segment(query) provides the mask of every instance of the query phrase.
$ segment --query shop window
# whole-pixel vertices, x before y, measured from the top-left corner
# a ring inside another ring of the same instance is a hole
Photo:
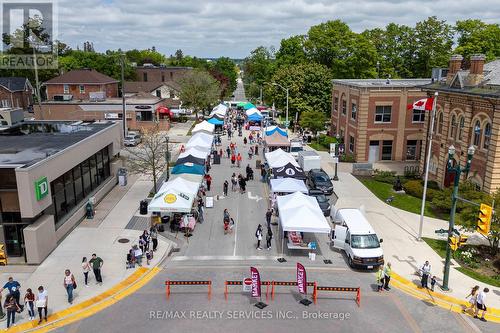
[[[382,146],[382,155],[381,159],[384,160],[392,160],[392,145],[393,141],[391,140],[384,140]]]
[[[92,185],[92,189],[96,189],[99,184],[97,172],[97,167],[96,156],[94,155],[88,159],[89,163],[90,172],[91,176]]]
[[[165,76],[163,72],[161,75],[161,81],[164,82],[165,80]]]
[[[478,146],[480,145],[481,135],[481,128],[479,120],[477,120],[474,125],[473,132],[473,144],[474,146]]]
[[[66,212],[67,212],[72,208],[75,206],[76,202],[75,197],[75,193],[72,169],[64,174],[64,185],[66,198],[65,203],[66,201]]]
[[[417,140],[407,140],[406,161],[407,160],[416,160],[417,158]]]
[[[484,135],[483,148],[488,150],[490,142],[491,138],[491,124],[489,123],[487,123],[484,128]]]
[[[79,90],[80,94],[84,94],[85,92],[85,86],[83,85],[79,85]]]
[[[68,84],[64,84],[63,87],[63,92],[66,94],[70,93],[69,92],[69,86]]]
[[[84,194],[85,196],[89,194],[92,190],[91,174],[90,173],[89,162],[90,161],[86,160],[81,163],[82,169],[82,174],[83,184]]]
[[[143,72],[143,81],[146,82],[148,81],[148,77],[146,72]]]
[[[391,121],[392,106],[388,105],[390,106],[376,106],[375,115],[375,123],[390,123]]]
[[[81,165],[77,165],[79,166],[74,167],[72,171],[73,171],[73,175],[75,191],[75,198],[77,202],[81,201],[84,197],[83,185],[83,181],[81,171]]]

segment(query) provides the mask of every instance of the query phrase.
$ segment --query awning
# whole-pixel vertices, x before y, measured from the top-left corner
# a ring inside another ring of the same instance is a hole
[[[200,165],[191,163],[183,163],[185,164],[175,165],[171,172],[173,174],[185,174],[183,173],[190,174],[195,174],[202,175],[205,173],[205,169],[204,165]]]
[[[160,114],[168,114],[169,116],[173,116],[173,114],[170,109],[164,106],[160,106],[157,108],[157,112]]]
[[[178,158],[179,159],[186,157],[191,155],[192,156],[196,158],[200,158],[205,160],[209,153],[210,153],[210,149],[198,147],[193,147],[189,148],[184,152],[179,155]]]
[[[222,125],[225,123],[223,122],[225,121],[219,120],[216,118],[211,118],[206,121],[214,125]]]
[[[249,103],[247,103],[242,107],[246,110],[251,109],[251,108],[255,108],[255,105],[251,103],[247,102]]]
[[[265,136],[264,140],[266,145],[269,147],[289,147],[290,143],[287,137],[276,132],[269,136]]]
[[[255,113],[251,115],[248,118],[249,121],[261,121],[263,117],[262,116]]]
[[[290,163],[295,166],[299,168],[299,165],[295,159],[291,154],[286,152],[279,148],[279,149],[276,150],[271,152],[265,153],[265,157],[268,164],[271,168],[277,168],[282,167]]]
[[[194,134],[188,142],[187,141],[186,147],[195,147],[197,146],[202,147],[209,148],[212,146],[213,140],[213,135],[208,134],[200,132],[195,134]]]
[[[307,178],[302,168],[296,166],[289,162],[285,165],[281,167],[273,168],[272,169],[274,178],[294,178],[298,180],[304,180]],[[275,163],[278,164],[278,162]]]
[[[283,136],[288,136],[285,129],[283,129],[277,126],[270,126],[265,128],[265,134],[266,136],[270,136],[277,132]]]
[[[163,184],[148,206],[148,211],[151,212],[182,212],[180,213],[190,212],[193,204],[194,199],[196,196],[201,182],[192,182],[179,177]]]
[[[292,194],[277,197],[277,203],[282,231],[290,231],[318,233],[324,233],[328,234],[331,232],[331,228],[323,214],[316,199],[314,197],[308,196],[300,192],[296,192]]]
[[[251,108],[245,111],[245,113],[248,117],[249,116],[253,114],[257,114],[261,116],[263,115],[261,113],[257,108],[253,107],[255,108]]]
[[[192,131],[193,134],[200,132],[205,132],[210,134],[213,133],[214,129],[215,129],[215,125],[210,123],[206,121],[203,121],[203,122],[196,124]]]
[[[201,165],[205,165],[205,159],[201,158],[194,157],[193,155],[189,155],[182,158],[178,158],[176,162],[176,165],[187,163],[191,163]]]
[[[308,189],[303,181],[298,179],[290,178],[281,178],[279,179],[271,179],[270,181],[272,192],[290,193],[299,192],[308,194]]]

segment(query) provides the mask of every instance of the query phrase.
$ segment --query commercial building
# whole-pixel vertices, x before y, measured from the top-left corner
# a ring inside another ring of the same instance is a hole
[[[29,264],[37,264],[42,262],[56,246],[58,242],[80,222],[85,215],[85,207],[91,197],[97,202],[116,185],[116,172],[121,163],[115,156],[119,153],[121,145],[121,128],[119,122],[92,122],[27,121],[0,130],[0,242],[6,245],[7,254],[11,257],[19,257]]]
[[[494,192],[500,185],[500,120],[500,59],[485,63],[485,55],[474,55],[469,59],[465,59],[460,55],[453,55],[450,60],[447,75],[443,78],[425,86],[424,91],[429,94],[439,93],[437,101],[437,113],[429,174],[429,178],[436,181],[441,185],[448,185],[453,179],[454,175],[447,172],[448,150],[452,144],[456,149],[454,163],[465,165],[468,147],[473,146],[475,150],[469,174],[463,176],[468,178],[477,188],[486,192]],[[425,152],[422,151],[421,169],[423,170]],[[467,69],[462,69],[465,63],[471,66]],[[429,128],[426,123],[426,133]]]
[[[158,97],[164,100],[165,105],[169,108],[179,108],[182,103],[179,96],[179,92],[180,88],[178,84],[172,81],[168,82],[150,82],[132,81],[128,81],[130,82],[125,82],[124,87],[125,97],[131,97],[140,93],[147,93],[153,96]]]
[[[0,77],[0,108],[21,108],[25,110],[31,109],[33,102],[33,88],[30,82],[27,78],[21,77]]]
[[[161,82],[176,81],[182,77],[186,73],[194,69],[191,67],[187,67],[165,66],[155,66],[151,64],[145,64],[142,66],[137,66],[135,69],[137,81],[146,82]]]
[[[427,119],[424,112],[407,109],[407,105],[426,96],[426,93],[421,90],[420,86],[431,83],[431,79],[401,79],[397,80],[385,79],[340,79],[333,80],[332,97],[331,126],[330,134],[341,138],[345,144],[345,152],[354,156],[356,162],[399,161],[415,161],[419,159],[424,137],[424,125]]]

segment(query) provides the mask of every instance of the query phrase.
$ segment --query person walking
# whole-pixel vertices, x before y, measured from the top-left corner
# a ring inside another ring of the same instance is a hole
[[[231,158],[230,157],[231,150],[229,146],[228,145],[226,149],[227,157],[227,158]]]
[[[227,180],[225,180],[223,186],[223,194],[226,198],[228,195],[228,188],[229,184]]]
[[[94,274],[96,279],[96,283],[98,283],[102,285],[102,280],[101,269],[103,265],[103,260],[94,253],[92,256],[91,260],[89,262],[92,266]]]
[[[246,189],[246,179],[241,175],[240,174],[239,181],[239,182],[241,193],[245,193]]]
[[[236,159],[236,157],[234,153],[231,155],[231,167],[234,167]]]
[[[87,257],[83,257],[82,260],[82,269],[84,276],[84,278],[85,286],[88,287],[88,275],[91,269],[91,267],[87,260]]]
[[[210,191],[211,186],[212,178],[210,175],[210,174],[207,173],[205,176],[207,187],[207,191]]]
[[[68,303],[72,304],[73,300],[73,290],[74,290],[76,286],[76,282],[74,277],[72,273],[71,273],[69,269],[66,269],[65,272],[64,281],[63,279],[63,284],[66,290],[68,298]]]
[[[237,163],[237,167],[239,168],[241,167],[241,163],[242,159],[241,153],[238,153],[237,158],[236,156]]]
[[[248,180],[252,180],[253,178],[253,171],[249,164],[247,164],[246,169],[246,177]]]
[[[38,324],[42,324],[42,310],[44,310],[44,318],[47,323],[47,316],[48,298],[48,294],[46,290],[44,290],[43,286],[39,286],[38,289],[38,293],[36,299],[35,304],[37,308],[39,316],[39,320]]]
[[[227,209],[224,209],[223,216],[223,224],[224,234],[227,234],[229,231],[230,217],[229,213]]]
[[[19,289],[21,286],[19,282],[13,279],[13,277],[9,277],[8,280],[0,290],[0,294],[3,290],[8,289],[9,293],[13,296],[16,301],[17,304],[21,309],[22,312],[23,307],[20,303],[20,289]]]
[[[251,161],[253,154],[253,146],[251,146],[248,151],[248,156]]]
[[[238,184],[238,180],[235,174],[236,173],[233,173],[231,178],[232,190],[233,192],[236,191],[236,187]]]
[[[21,311],[21,310],[15,298],[12,294],[8,294],[5,301],[4,306],[6,310],[7,314],[7,330],[11,325],[15,327],[15,315],[17,311]]]
[[[485,316],[487,309],[485,301],[486,301],[486,295],[489,291],[489,288],[484,288],[483,290],[478,293],[476,300],[476,310],[474,318],[478,318],[479,312],[479,311],[483,311],[480,320],[484,322],[486,322]]]
[[[384,266],[382,265],[380,265],[378,270],[376,274],[377,280],[378,292],[380,292],[383,290],[384,282]]]
[[[384,277],[384,289],[386,290],[390,290],[389,284],[391,277],[392,270],[390,261],[385,266],[383,271]]]
[[[263,225],[259,224],[255,233],[255,235],[257,239],[257,250],[262,250],[260,243],[261,243],[262,237],[262,226]]]
[[[272,210],[273,209],[269,208],[266,213],[265,217],[266,217],[267,228],[270,229],[271,227]]]
[[[152,242],[153,248],[152,250],[155,251],[157,250],[158,242],[158,233],[157,226],[155,225],[150,228],[150,237]]]
[[[258,151],[259,151],[258,145],[255,145],[254,155],[255,153],[256,157],[258,155]]]
[[[32,289],[28,288],[24,297],[24,302],[28,307],[28,313],[31,321],[32,320],[33,320],[35,316],[34,307],[35,295],[32,291]]]
[[[469,310],[472,310],[473,313],[475,313],[476,307],[476,302],[479,289],[479,288],[478,284],[471,289],[471,291],[466,297],[470,305],[462,310],[463,313],[465,313]]]
[[[269,226],[267,230],[266,241],[267,249],[268,251],[271,250],[271,243],[273,236],[273,235],[272,231],[270,227]]]
[[[144,253],[141,248],[140,248],[136,245],[134,245],[133,248],[134,252],[135,262],[140,266],[142,266],[142,261],[143,253]]]
[[[245,136],[243,140],[244,145],[248,144],[247,143],[247,139]]]
[[[265,182],[266,175],[266,171],[264,166],[261,163],[261,182]]]
[[[431,270],[431,266],[429,262],[430,261],[425,261],[425,262],[421,269],[422,274],[421,283],[421,287],[423,288],[427,288],[428,290],[428,278],[430,274]]]

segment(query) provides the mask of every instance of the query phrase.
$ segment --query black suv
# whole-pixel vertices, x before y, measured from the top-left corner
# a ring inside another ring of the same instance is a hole
[[[309,190],[309,196],[311,196],[315,197],[325,217],[326,216],[330,216],[331,210],[331,206],[329,200],[325,195],[322,190],[316,189],[313,189]]]
[[[328,195],[332,195],[333,191],[333,185],[328,175],[321,169],[311,169],[308,174],[307,179],[308,186],[312,189],[317,189],[322,190],[324,194]]]

